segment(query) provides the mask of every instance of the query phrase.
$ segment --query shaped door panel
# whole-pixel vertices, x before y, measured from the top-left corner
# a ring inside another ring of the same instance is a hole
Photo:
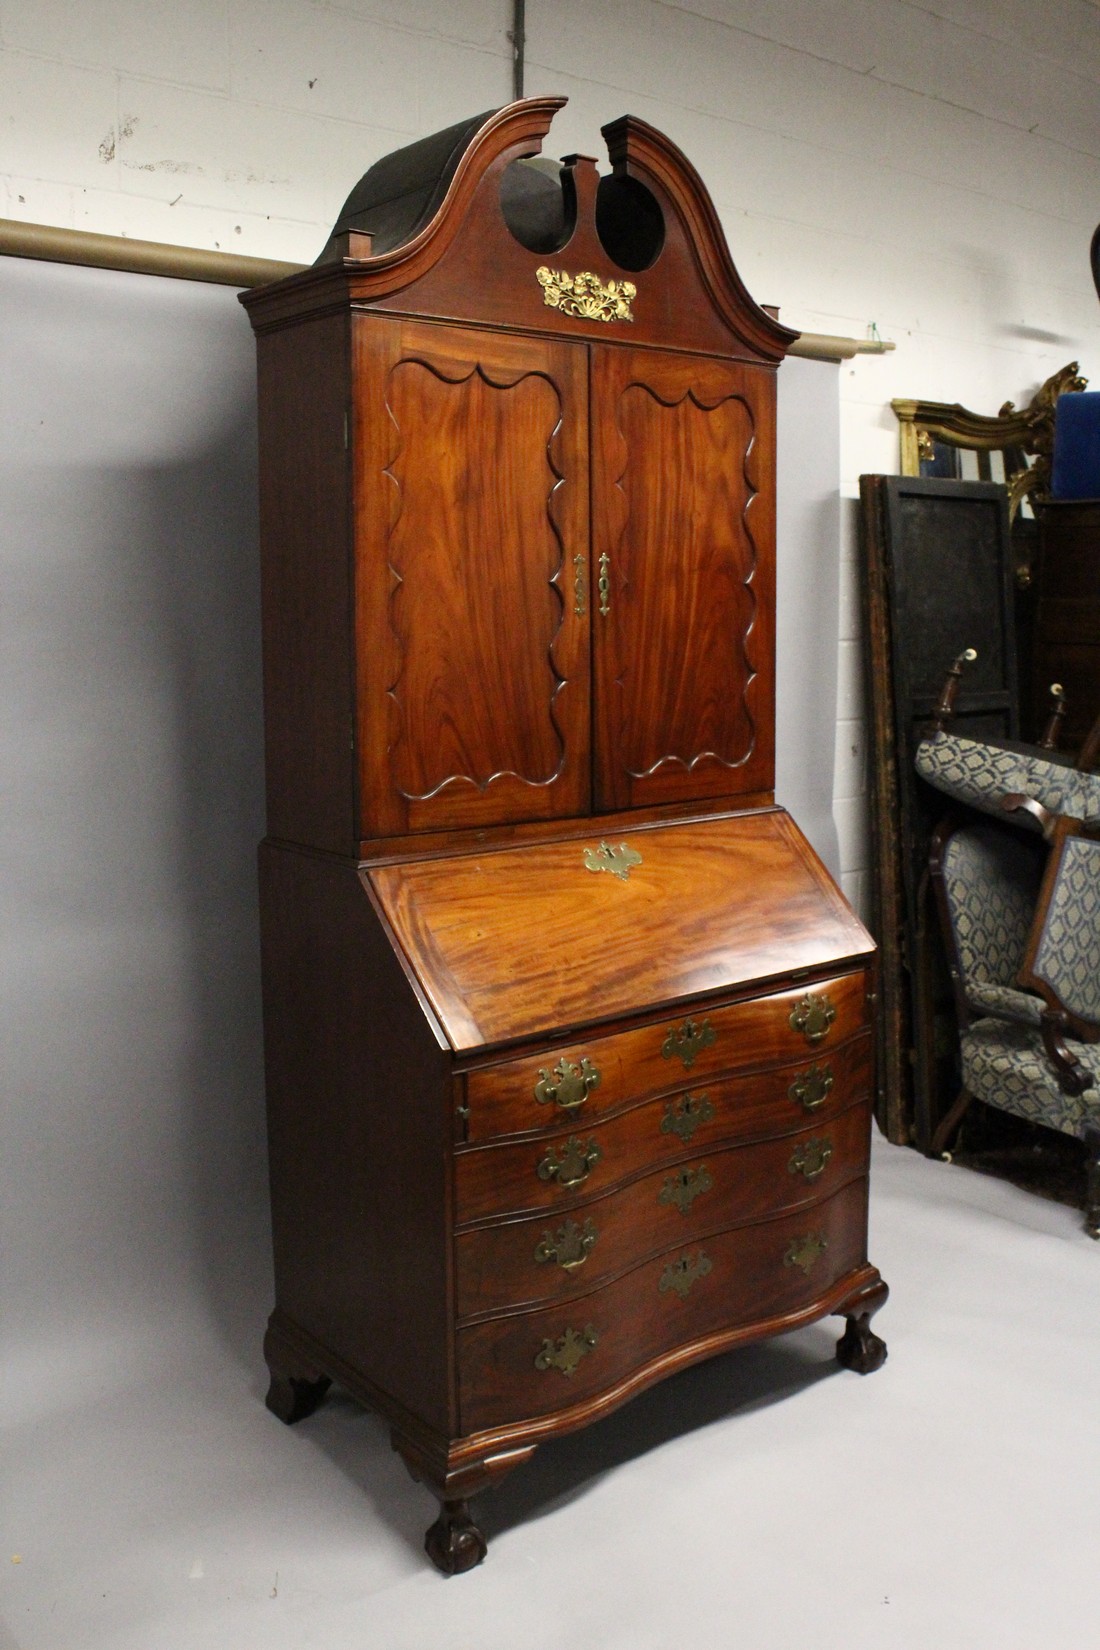
[[[359,640],[358,723],[363,836],[579,814],[589,809],[588,454],[585,347],[425,324],[356,317],[356,375],[353,456],[356,503],[356,600]]]
[[[597,806],[609,808],[770,791],[774,783],[774,374],[768,369],[704,358],[639,350],[592,350],[594,649],[596,689]]]

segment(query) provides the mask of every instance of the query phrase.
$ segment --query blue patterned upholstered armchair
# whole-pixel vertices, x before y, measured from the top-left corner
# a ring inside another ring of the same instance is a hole
[[[954,800],[995,818],[986,820],[972,813],[945,819],[933,837],[930,869],[945,937],[959,1027],[962,1089],[956,1102],[935,1133],[931,1150],[938,1154],[948,1144],[973,1098],[1081,1139],[1087,1151],[1086,1231],[1100,1238],[1100,778],[1024,752],[1003,749],[939,731],[919,745],[915,764],[923,778]]]

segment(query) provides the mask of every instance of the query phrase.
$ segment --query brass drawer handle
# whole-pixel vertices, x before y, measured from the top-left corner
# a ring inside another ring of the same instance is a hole
[[[572,1272],[584,1264],[596,1242],[598,1233],[591,1219],[586,1219],[581,1227],[570,1219],[554,1234],[547,1230],[534,1252],[534,1258],[537,1263],[555,1262],[567,1272]]]
[[[834,1084],[834,1075],[830,1064],[826,1063],[819,1068],[815,1062],[808,1070],[793,1081],[788,1090],[788,1096],[795,1104],[799,1105],[808,1113],[814,1112],[824,1104]]]
[[[836,1018],[836,1008],[827,995],[808,993],[794,1008],[789,1017],[789,1023],[792,1029],[804,1036],[807,1043],[814,1045],[822,1041]]]
[[[815,1137],[799,1145],[793,1152],[788,1165],[788,1171],[792,1176],[801,1173],[808,1182],[812,1182],[822,1175],[833,1152],[833,1145],[827,1137],[819,1138]]]
[[[677,1029],[670,1029],[662,1045],[662,1055],[666,1060],[676,1056],[680,1058],[685,1069],[690,1069],[700,1051],[712,1045],[716,1039],[716,1034],[708,1019],[699,1026],[693,1019],[688,1019]]]
[[[807,1276],[818,1259],[828,1246],[823,1235],[811,1232],[791,1242],[784,1256],[784,1265],[790,1267],[799,1266]]]
[[[675,1135],[685,1143],[690,1141],[699,1126],[713,1119],[715,1115],[715,1108],[705,1093],[696,1096],[686,1093],[681,1097],[672,1099],[667,1102],[660,1126],[660,1132]]]
[[[712,1263],[701,1249],[694,1258],[686,1255],[674,1262],[669,1263],[662,1274],[658,1286],[661,1294],[673,1290],[681,1300],[685,1299],[696,1279],[704,1277],[712,1271]]]
[[[599,598],[599,611],[602,617],[608,616],[610,609],[610,556],[605,552],[600,555],[598,565],[599,569],[597,585]]]
[[[576,1137],[570,1136],[560,1153],[551,1146],[537,1166],[537,1176],[544,1182],[555,1180],[561,1188],[568,1189],[580,1184],[586,1179],[592,1167],[603,1155],[599,1145],[590,1138],[586,1146]]]
[[[600,1085],[601,1073],[583,1056],[579,1064],[562,1058],[553,1069],[552,1073],[545,1068],[539,1069],[539,1080],[534,1089],[534,1096],[539,1104],[553,1103],[560,1109],[570,1112],[576,1111],[586,1100],[590,1092]]]
[[[543,1371],[556,1368],[563,1376],[571,1377],[581,1361],[597,1343],[598,1337],[590,1324],[579,1332],[569,1328],[557,1340],[545,1338],[541,1349],[534,1361],[536,1369]]]
[[[663,1205],[674,1205],[682,1215],[686,1215],[695,1199],[699,1196],[713,1188],[714,1180],[704,1165],[697,1169],[685,1168],[665,1180],[658,1195],[658,1202]]]

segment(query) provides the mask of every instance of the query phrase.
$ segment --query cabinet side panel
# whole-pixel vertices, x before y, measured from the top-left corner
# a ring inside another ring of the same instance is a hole
[[[264,844],[260,851],[265,1037],[276,1292],[279,1311],[368,1382],[440,1432],[450,1430],[449,1231],[449,1056],[441,1049],[358,880],[356,868]]]
[[[352,729],[351,586],[347,498],[347,318],[338,314],[265,333],[258,338],[262,582],[268,831],[275,838],[346,852],[355,842]]]

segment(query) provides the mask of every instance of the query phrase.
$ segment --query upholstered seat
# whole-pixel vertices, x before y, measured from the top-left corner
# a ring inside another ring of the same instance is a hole
[[[1100,1043],[1082,1040],[1100,1020],[1100,841],[1075,834],[1057,843],[1051,855],[1040,836],[1022,831],[1012,824],[970,819],[967,823],[947,820],[935,835],[931,864],[955,991],[959,1033],[962,1091],[932,1142],[933,1151],[942,1151],[973,1099],[1081,1139],[1087,1152],[1086,1230],[1100,1238]]]

